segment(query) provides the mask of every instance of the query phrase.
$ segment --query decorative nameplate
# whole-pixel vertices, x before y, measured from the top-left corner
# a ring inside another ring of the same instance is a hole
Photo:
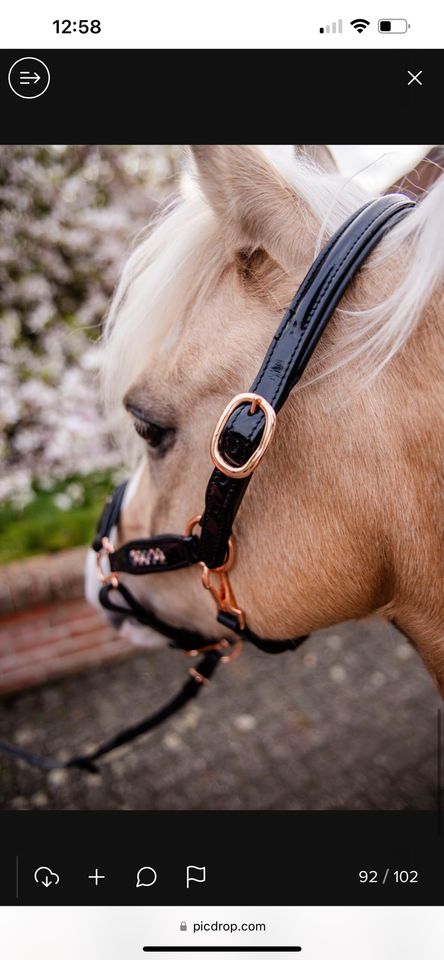
[[[140,549],[131,549],[129,552],[129,558],[132,565],[140,567],[148,567],[163,564],[167,562],[164,551],[161,548],[157,547],[156,548]]]

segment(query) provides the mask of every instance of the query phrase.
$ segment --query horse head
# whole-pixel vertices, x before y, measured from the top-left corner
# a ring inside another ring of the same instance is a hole
[[[254,632],[274,638],[303,634],[341,621],[380,612],[395,623],[414,641],[432,672],[444,681],[444,602],[442,584],[444,438],[443,421],[443,327],[438,287],[444,258],[437,250],[437,204],[443,210],[443,185],[435,189],[435,206],[427,199],[379,245],[349,287],[333,317],[304,376],[280,414],[275,437],[247,492],[235,524],[236,562],[232,577],[236,595]],[[338,173],[326,152],[307,148],[270,157],[256,147],[211,145],[192,148],[182,197],[160,219],[129,255],[112,304],[105,336],[103,376],[107,398],[121,413],[116,430],[130,445],[137,461],[115,535],[117,542],[184,530],[190,518],[200,513],[211,466],[209,447],[214,427],[229,399],[249,388],[282,315],[324,240],[369,197]],[[212,597],[202,587],[196,567],[133,581],[134,594],[171,625],[196,627],[203,635],[222,636],[227,629],[215,624]],[[152,641],[148,630],[125,625],[135,637]]]

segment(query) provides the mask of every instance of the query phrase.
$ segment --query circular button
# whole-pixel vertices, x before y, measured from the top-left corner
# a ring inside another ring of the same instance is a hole
[[[50,73],[48,68],[44,62],[37,58],[33,57],[26,57],[18,60],[12,65],[9,71],[8,78],[9,85],[14,93],[18,96],[25,99],[34,99],[40,97],[48,88],[50,81]]]

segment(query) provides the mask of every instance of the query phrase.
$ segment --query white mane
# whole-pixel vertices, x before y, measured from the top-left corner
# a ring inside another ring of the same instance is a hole
[[[149,350],[165,350],[177,331],[178,319],[184,316],[187,304],[204,295],[221,269],[220,225],[198,188],[183,190],[184,196],[165,213],[149,234],[143,237],[127,259],[106,322],[103,378],[105,394],[108,402],[119,403],[124,392],[142,369]],[[356,358],[360,360],[364,380],[372,380],[404,344],[418,322],[426,304],[442,279],[444,268],[444,245],[442,241],[442,225],[444,218],[444,178],[421,202],[414,211],[391,230],[379,247],[376,255],[379,260],[390,257],[403,247],[407,258],[399,284],[386,299],[375,305],[347,312],[348,319],[346,340],[342,342],[336,359],[333,355],[327,373]],[[322,171],[308,160],[291,156],[288,149],[270,148],[267,154],[317,218],[319,226],[316,254],[326,240],[350,214],[371,197],[355,179]]]

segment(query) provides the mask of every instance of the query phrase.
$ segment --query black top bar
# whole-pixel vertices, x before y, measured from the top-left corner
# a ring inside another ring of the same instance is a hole
[[[442,143],[442,117],[435,104],[442,85],[442,51],[406,49],[286,50],[42,50],[0,50],[0,82],[2,110],[1,137],[3,143],[143,143],[148,136],[152,143],[285,143],[294,127],[293,106],[297,102],[297,135],[300,143],[349,143],[351,110],[342,108],[349,103],[351,86],[356,93],[360,107],[352,113],[354,143],[388,142],[405,143],[406,137],[414,134],[415,142]],[[36,56],[47,65],[51,78],[47,91],[35,100],[19,99],[8,86],[8,71],[18,58]],[[240,91],[250,90],[252,76],[267,78],[267,101],[282,104],[282,91],[287,91],[289,106],[286,119],[284,110],[264,110],[262,96],[248,97],[248,110]],[[165,97],[157,93],[161,76],[179,77],[165,110]],[[211,92],[211,111],[202,109],[202,80]],[[421,70],[421,85],[409,82],[409,70],[415,73]],[[149,102],[149,125],[144,115],[143,104]],[[288,39],[297,47],[297,35]]]

